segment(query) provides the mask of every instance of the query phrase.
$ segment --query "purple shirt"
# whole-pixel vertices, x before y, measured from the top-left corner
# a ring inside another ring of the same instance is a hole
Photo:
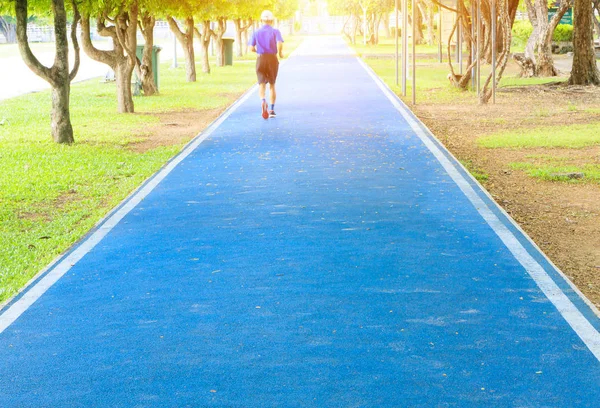
[[[257,50],[257,54],[277,54],[277,42],[284,42],[280,31],[267,24],[265,24],[253,33],[252,37],[248,45],[255,46]]]

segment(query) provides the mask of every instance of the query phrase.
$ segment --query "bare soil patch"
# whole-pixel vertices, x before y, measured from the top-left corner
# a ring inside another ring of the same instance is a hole
[[[198,110],[188,110],[175,112],[153,113],[152,116],[158,116],[161,121],[157,124],[150,125],[143,129],[143,140],[128,144],[128,148],[138,153],[142,153],[155,148],[163,146],[167,146],[178,145],[186,143],[203,130],[221,114],[227,108],[223,107],[221,108]]]
[[[554,85],[540,85],[523,87],[503,89],[498,93],[496,105],[478,106],[475,101],[444,103],[420,103],[411,108],[456,157],[473,169],[489,175],[483,185],[501,206],[510,214],[557,265],[591,301],[600,307],[600,184],[586,181],[580,182],[544,181],[530,177],[525,172],[511,168],[510,163],[518,162],[545,155],[563,157],[576,164],[597,163],[600,159],[600,145],[577,149],[549,148],[521,149],[491,149],[478,146],[477,139],[485,135],[510,129],[598,122],[600,118],[600,91],[596,88],[572,88]]]

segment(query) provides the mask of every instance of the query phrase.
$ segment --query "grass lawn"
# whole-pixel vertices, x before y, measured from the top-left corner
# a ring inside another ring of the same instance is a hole
[[[50,140],[50,95],[48,91],[22,96],[0,102],[0,209],[0,302],[13,295],[33,276],[53,259],[79,239],[112,208],[183,148],[184,141],[171,145],[157,147],[141,152],[131,148],[131,144],[146,139],[150,128],[160,123],[159,115],[168,112],[225,108],[256,81],[254,67],[249,61],[235,61],[233,66],[218,68],[213,66],[211,75],[202,74],[199,63],[197,83],[186,83],[184,67],[172,70],[167,62],[160,66],[160,96],[134,98],[136,114],[116,114],[115,83],[101,83],[96,79],[72,85],[71,113],[76,143],[71,146],[57,145]],[[303,39],[291,36],[287,42],[287,53],[291,52]]]
[[[570,175],[574,173],[581,173],[587,181],[600,182],[600,165],[596,164],[586,164],[582,166],[556,163],[552,164],[555,160],[551,157],[548,163],[515,162],[511,164],[511,168],[524,171],[530,176],[536,178],[549,181],[560,181],[574,183],[580,182],[584,179],[571,178]]]
[[[575,124],[564,126],[540,127],[532,129],[519,129],[511,130],[482,137],[478,141],[481,146],[489,148],[533,148],[537,147],[558,148],[579,148],[596,145],[600,145],[600,123],[592,123],[588,124]]]

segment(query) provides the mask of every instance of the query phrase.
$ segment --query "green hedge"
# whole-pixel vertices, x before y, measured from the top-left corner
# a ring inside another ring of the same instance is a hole
[[[520,21],[515,21],[512,32],[513,36],[513,45],[525,45],[533,30],[531,23],[527,20],[522,20]],[[567,42],[572,41],[573,37],[573,26],[569,25],[559,24],[556,28],[553,34],[553,41],[562,42]]]
[[[533,30],[533,28],[529,20],[518,20],[520,21],[515,21],[513,26],[512,33],[515,43],[525,44],[530,36]]]
[[[571,42],[573,39],[573,26],[571,25],[559,24],[556,28],[553,34],[553,40],[559,42]]]

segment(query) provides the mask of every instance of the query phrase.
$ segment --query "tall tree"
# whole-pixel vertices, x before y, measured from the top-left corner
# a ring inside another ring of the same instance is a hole
[[[211,73],[209,55],[209,47],[212,36],[212,31],[210,27],[211,21],[209,20],[203,20],[201,30],[195,27],[195,32],[200,42],[201,46],[202,65],[202,69],[203,73]]]
[[[27,35],[27,24],[29,16],[28,0],[15,0],[16,34],[21,55],[27,66],[37,75],[44,79],[51,85],[52,91],[51,131],[54,142],[69,144],[74,142],[73,130],[70,117],[70,85],[77,73],[79,66],[79,48],[76,31],[80,16],[74,0],[72,4],[74,16],[71,31],[71,39],[75,53],[75,59],[73,69],[69,71],[69,48],[67,22],[67,11],[63,0],[53,0],[48,4],[37,3],[39,7],[50,5],[53,17],[55,38],[55,57],[53,65],[49,67],[44,66],[35,56],[30,47]]]
[[[144,95],[149,96],[158,93],[158,87],[154,80],[154,69],[152,64],[154,43],[154,29],[156,22],[156,14],[161,10],[161,5],[159,0],[143,0],[140,4],[140,9],[138,15],[138,21],[139,29],[144,39],[144,46],[141,60],[137,60],[136,68],[136,73],[140,79]]]
[[[589,0],[574,0],[574,21],[573,44],[574,49],[573,64],[569,80],[569,84],[574,85],[600,85],[600,75],[596,63],[596,59],[593,42],[593,21],[592,2]]]
[[[552,36],[560,20],[572,5],[572,0],[561,0],[556,12],[550,21],[548,18],[548,0],[525,0],[529,17],[533,27],[532,34],[528,40],[525,52],[525,57],[531,59],[534,65],[534,75],[545,76],[555,76],[559,73],[554,66],[552,54]],[[534,54],[537,49],[537,58]]]
[[[117,90],[117,109],[119,113],[134,113],[134,108],[131,87],[132,74],[137,62],[136,52],[137,40],[136,36],[138,20],[138,0],[114,1],[108,0],[102,3],[91,0],[87,0],[83,13],[82,24],[82,41],[83,49],[90,58],[108,65],[114,71]],[[95,19],[98,34],[111,39],[113,47],[111,50],[101,50],[96,48],[91,41],[90,24],[91,17]]]
[[[186,13],[181,14],[183,21],[182,25],[184,27],[180,29],[180,25],[176,19],[172,16],[167,16],[167,21],[171,30],[179,42],[183,49],[184,53],[186,72],[186,77],[188,82],[195,82],[196,80],[195,55],[193,38],[194,40],[194,18],[191,10]]]

